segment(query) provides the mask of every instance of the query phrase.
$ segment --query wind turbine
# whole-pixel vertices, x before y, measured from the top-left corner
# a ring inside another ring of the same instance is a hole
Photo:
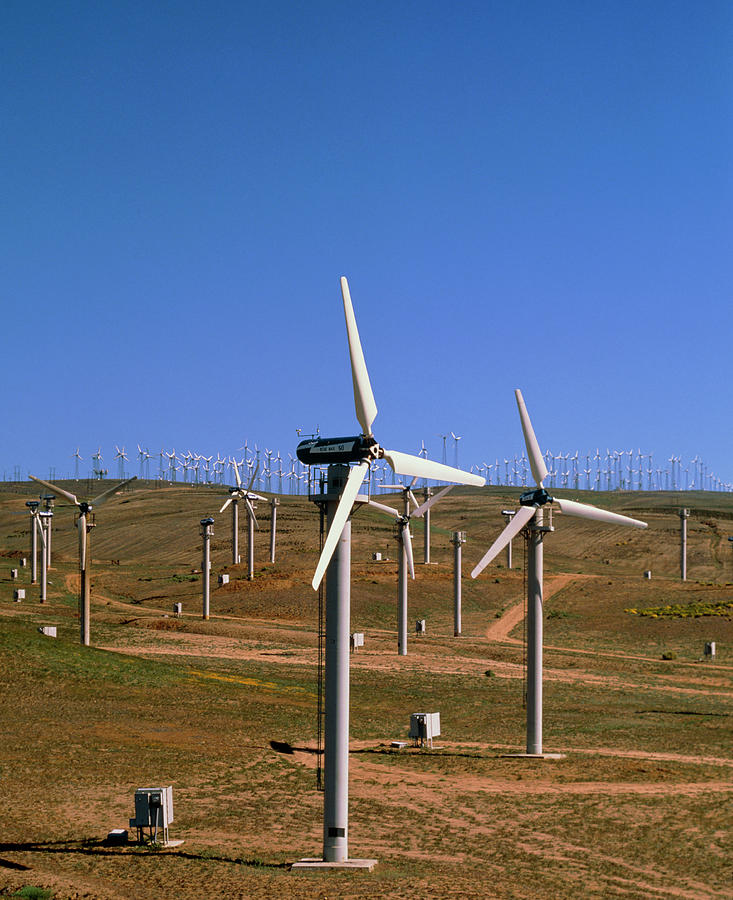
[[[396,519],[396,534],[398,545],[398,655],[407,655],[407,571],[415,579],[414,558],[411,535],[409,526],[411,515],[426,516],[426,528],[429,527],[429,509],[454,486],[449,485],[434,495],[427,496],[424,503],[419,505],[412,489],[418,480],[416,475],[408,485],[402,483],[382,485],[386,489],[398,490],[402,493],[403,505],[403,512],[401,513],[389,506],[369,499],[369,505]],[[411,514],[411,502],[415,508]]]
[[[457,469],[458,465],[458,443],[463,437],[458,435],[454,432],[450,430],[450,435],[454,442],[454,465]]]
[[[80,635],[82,644],[88,646],[90,642],[90,587],[87,552],[87,534],[93,524],[88,521],[88,515],[92,510],[108,500],[119,490],[131,481],[136,480],[135,476],[125,480],[107,489],[90,501],[79,500],[74,494],[51,483],[29,474],[30,478],[67,500],[78,508],[79,512],[77,523],[79,542],[79,558],[81,582],[79,603],[80,617]]]
[[[237,488],[230,488],[230,496],[221,507],[220,512],[224,511],[228,505],[232,504],[233,554],[233,561],[235,565],[239,563],[238,538],[238,501],[243,500],[247,509],[248,519],[248,580],[253,580],[254,564],[254,527],[259,528],[255,515],[252,500],[259,500],[264,501],[266,498],[252,492],[251,489],[257,474],[257,467],[253,472],[247,488],[243,488],[238,466],[236,459],[230,458],[230,464],[234,471],[237,484]]]
[[[361,428],[360,435],[344,438],[326,438],[315,436],[300,442],[296,452],[301,462],[310,465],[328,465],[328,490],[317,499],[326,505],[328,532],[312,582],[313,588],[317,590],[327,570],[326,599],[325,672],[325,745],[323,863],[346,863],[348,858],[348,767],[349,733],[350,591],[351,511],[355,502],[359,502],[359,491],[372,464],[384,458],[396,475],[456,482],[481,486],[485,479],[419,457],[383,448],[377,441],[371,429],[377,410],[360,340],[347,280],[342,276],[341,287],[349,347],[356,416]]]
[[[79,481],[79,461],[84,459],[80,454],[80,449],[78,446],[72,456],[75,460],[75,480]]]
[[[528,455],[536,488],[521,494],[519,499],[520,505],[513,518],[472,571],[471,577],[475,579],[490,561],[525,527],[528,531],[527,614],[527,732],[526,755],[543,757],[542,742],[542,636],[543,538],[545,533],[553,531],[552,520],[545,526],[543,516],[546,505],[550,510],[554,502],[564,514],[606,523],[647,528],[645,522],[597,508],[587,504],[551,497],[542,485],[548,473],[520,389],[515,394]]]
[[[124,446],[120,448],[115,444],[115,453],[114,460],[118,460],[118,479],[123,480],[125,476],[124,467],[125,461],[128,461],[128,457]],[[142,463],[141,465],[141,477],[142,475]]]

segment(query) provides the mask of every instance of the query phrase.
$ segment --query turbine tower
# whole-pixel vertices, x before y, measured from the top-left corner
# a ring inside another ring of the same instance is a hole
[[[485,479],[422,458],[380,447],[371,429],[377,411],[358,331],[347,280],[342,276],[341,287],[349,347],[356,415],[362,431],[354,437],[329,439],[315,436],[300,442],[297,449],[298,458],[307,465],[328,465],[328,492],[317,499],[326,505],[328,532],[312,582],[313,588],[317,590],[326,572],[325,747],[323,845],[323,860],[304,861],[301,865],[343,864],[356,865],[356,861],[348,859],[348,791],[350,587],[351,513],[354,502],[364,502],[366,496],[358,494],[373,462],[384,459],[397,475],[457,482],[482,486]],[[365,861],[370,868],[375,861]]]
[[[83,645],[88,646],[90,642],[90,596],[89,563],[87,552],[87,536],[94,523],[89,521],[88,517],[93,508],[97,507],[108,500],[118,491],[127,484],[137,479],[134,476],[107,489],[90,501],[81,501],[73,494],[51,483],[31,475],[30,478],[67,500],[78,508],[79,512],[77,523],[79,542],[80,588],[79,606],[80,618],[80,638]]]
[[[528,530],[527,601],[528,618],[527,627],[527,719],[526,756],[543,757],[542,736],[542,640],[543,540],[545,533],[553,531],[552,521],[544,523],[544,508],[552,509],[551,504],[555,503],[563,514],[618,525],[628,525],[647,528],[644,522],[578,502],[551,497],[542,485],[548,473],[520,389],[515,394],[528,455],[536,489],[522,493],[519,499],[520,505],[514,516],[470,574],[474,579],[523,528]]]

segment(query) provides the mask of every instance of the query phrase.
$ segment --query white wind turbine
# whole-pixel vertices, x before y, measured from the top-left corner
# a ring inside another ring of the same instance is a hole
[[[256,468],[246,489],[243,487],[239,471],[238,464],[235,459],[231,457],[230,464],[234,471],[237,488],[230,488],[230,495],[219,511],[223,512],[231,503],[232,507],[233,561],[235,565],[239,563],[238,534],[238,501],[243,499],[247,511],[248,519],[248,580],[253,580],[254,570],[254,528],[259,528],[256,518],[252,501],[257,499],[264,502],[265,498],[251,491],[257,472]]]
[[[58,495],[63,497],[78,508],[79,512],[77,523],[79,546],[80,584],[79,608],[80,614],[80,631],[81,643],[88,646],[90,642],[90,594],[89,565],[87,550],[87,538],[88,532],[93,525],[88,519],[89,513],[110,498],[125,485],[137,479],[133,476],[107,489],[90,501],[81,501],[73,494],[51,483],[31,475],[31,479],[46,487]]]
[[[125,478],[124,463],[129,460],[124,446],[120,448],[115,444],[115,451],[116,451],[114,459],[118,461],[118,478],[121,480]]]
[[[553,530],[552,523],[544,524],[544,508],[555,504],[563,514],[606,523],[647,528],[645,522],[570,500],[554,498],[545,490],[543,483],[548,473],[520,389],[515,394],[525,441],[536,489],[522,493],[519,498],[520,506],[513,518],[472,571],[471,577],[475,578],[525,526],[529,532],[527,574],[527,731],[526,754],[532,756],[543,756],[542,743],[542,635],[543,541],[544,534]]]
[[[75,480],[79,481],[79,461],[84,459],[80,454],[80,449],[78,446],[72,455],[75,461]]]
[[[398,655],[407,655],[407,571],[414,581],[415,577],[414,558],[410,528],[410,515],[418,517],[426,516],[426,528],[429,528],[429,509],[454,486],[450,484],[434,495],[426,498],[423,503],[419,504],[412,490],[418,480],[416,475],[408,485],[401,483],[382,485],[383,488],[402,492],[403,512],[401,513],[389,506],[372,500],[368,501],[369,505],[391,516],[396,520],[398,548]],[[411,504],[415,507],[411,514]]]
[[[419,457],[383,448],[374,437],[372,426],[377,410],[360,340],[347,281],[342,276],[341,287],[349,347],[356,416],[362,430],[361,434],[346,438],[324,438],[317,436],[300,442],[297,448],[298,458],[307,465],[328,465],[328,491],[319,498],[327,508],[328,532],[312,582],[313,589],[317,589],[326,573],[325,737],[323,863],[345,863],[348,858],[349,673],[351,512],[355,502],[360,502],[359,491],[372,464],[384,458],[396,475],[456,482],[481,486],[485,479]]]

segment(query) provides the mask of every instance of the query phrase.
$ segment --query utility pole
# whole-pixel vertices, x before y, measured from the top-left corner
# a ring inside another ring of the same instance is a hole
[[[462,551],[462,544],[466,542],[466,531],[457,531],[452,533],[451,542],[454,546],[454,636],[460,636],[462,631],[461,624],[461,573]]]

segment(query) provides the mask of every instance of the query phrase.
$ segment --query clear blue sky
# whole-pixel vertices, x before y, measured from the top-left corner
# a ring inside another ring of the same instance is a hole
[[[415,452],[424,438],[433,459],[441,456],[440,432],[458,432],[462,466],[522,452],[513,388],[522,387],[543,450],[642,449],[658,458],[700,454],[720,477],[733,481],[731,405],[731,239],[733,235],[733,2],[399,2],[43,2],[7,0],[0,10],[1,285],[4,424],[0,438],[0,470],[72,471],[75,446],[87,460],[99,443],[109,463],[115,443],[230,453],[244,441],[294,451],[296,427],[340,435],[357,432],[338,279],[347,274],[379,410],[374,433],[387,447]]]

